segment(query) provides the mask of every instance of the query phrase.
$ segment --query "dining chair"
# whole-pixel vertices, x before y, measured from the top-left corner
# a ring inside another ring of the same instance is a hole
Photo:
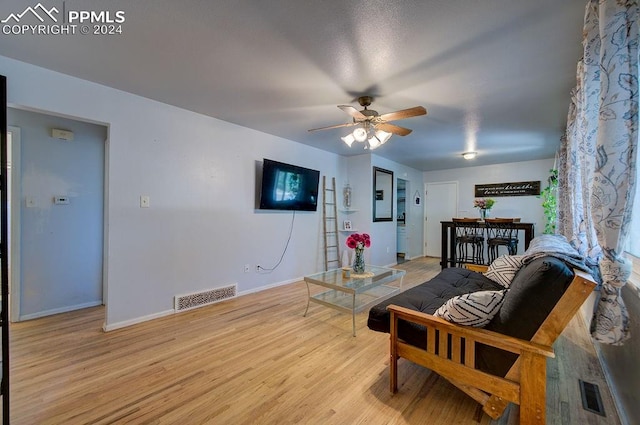
[[[480,264],[484,264],[484,245],[485,239],[483,230],[478,219],[474,218],[452,218],[455,234],[456,256],[456,263],[460,266],[465,263]]]
[[[500,255],[499,250],[499,246],[505,246],[509,255],[517,255],[518,244],[517,229],[514,228],[513,223],[515,222],[513,218],[497,218],[491,219],[487,218],[485,221],[485,225],[487,232],[487,244],[489,261],[489,265]]]

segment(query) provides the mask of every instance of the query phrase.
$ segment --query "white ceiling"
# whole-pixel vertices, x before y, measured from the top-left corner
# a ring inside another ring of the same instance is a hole
[[[420,105],[428,109],[428,115],[394,122],[414,130],[406,137],[395,136],[374,153],[424,171],[553,157],[564,129],[577,63],[581,56],[582,24],[586,0],[237,0],[65,0],[41,0],[45,6],[61,10],[125,11],[121,35],[0,35],[0,54],[177,106],[342,155],[363,154],[362,144],[349,148],[338,138],[350,132],[347,128],[308,133],[307,129],[349,122],[350,118],[335,105],[351,104],[361,109],[355,100],[360,95],[375,96],[373,108],[381,114]],[[39,1],[2,0],[0,20]],[[480,154],[474,161],[464,161],[460,153],[474,149]]]

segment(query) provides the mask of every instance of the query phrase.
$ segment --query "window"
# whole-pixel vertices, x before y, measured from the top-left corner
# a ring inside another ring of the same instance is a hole
[[[633,270],[632,277],[629,282],[634,284],[640,288],[640,281],[638,281],[638,276],[640,276],[640,174],[637,169],[636,188],[634,199],[634,205],[632,213],[631,225],[627,245],[626,251],[636,258],[631,258],[633,265]],[[640,166],[639,158],[640,160],[640,146],[638,148],[636,164]]]
[[[637,168],[636,173],[637,173],[636,182],[636,188],[634,199],[634,204],[632,214],[631,226],[627,244],[627,252],[628,252],[636,257],[640,257],[640,176]],[[637,154],[636,164],[640,166],[640,149],[637,149],[636,156]]]
[[[627,251],[636,257],[640,257],[640,179],[639,177],[636,187],[636,193],[634,199],[634,206],[632,214],[631,226],[628,241]]]

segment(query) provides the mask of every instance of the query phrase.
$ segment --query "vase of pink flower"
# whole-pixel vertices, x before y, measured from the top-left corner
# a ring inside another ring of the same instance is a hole
[[[354,249],[355,253],[353,264],[353,269],[354,273],[365,273],[364,249],[370,247],[371,243],[369,234],[363,233],[361,234],[355,233],[349,236],[346,241],[346,244],[349,248]]]
[[[489,214],[490,211],[496,201],[490,198],[476,198],[474,201],[474,208],[478,208],[480,213],[480,217],[483,222]]]

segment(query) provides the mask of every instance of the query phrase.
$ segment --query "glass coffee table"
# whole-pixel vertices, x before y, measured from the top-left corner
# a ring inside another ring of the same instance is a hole
[[[350,276],[345,276],[342,269],[331,270],[304,277],[308,292],[308,301],[304,316],[306,316],[311,302],[317,303],[343,312],[351,313],[352,319],[353,336],[356,337],[355,315],[369,307],[388,298],[402,290],[402,281],[406,272],[402,270],[373,266],[367,266],[363,275],[354,274],[352,270]],[[330,289],[329,290],[311,295],[311,285],[316,285]]]

